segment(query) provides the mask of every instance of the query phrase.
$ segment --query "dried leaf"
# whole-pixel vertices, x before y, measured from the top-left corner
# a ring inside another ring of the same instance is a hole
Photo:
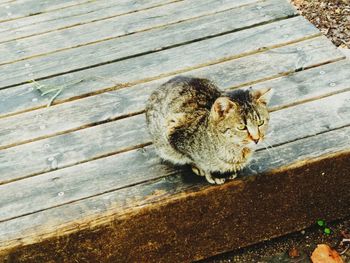
[[[294,258],[299,257],[300,255],[299,250],[298,252],[297,248],[294,247],[290,249],[288,253],[289,255],[289,257]]]
[[[344,263],[338,252],[330,248],[328,245],[324,244],[321,244],[317,246],[317,247],[313,252],[311,258],[312,262],[315,263]]]

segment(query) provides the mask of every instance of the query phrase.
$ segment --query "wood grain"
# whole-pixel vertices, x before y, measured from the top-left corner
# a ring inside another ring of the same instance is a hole
[[[295,15],[295,10],[286,2],[278,0],[271,0],[260,4],[261,7],[260,12],[256,12],[256,5],[248,5],[240,8],[236,8],[202,17],[196,18],[159,28],[97,43],[72,49],[62,51],[44,56],[28,59],[5,65],[0,66],[0,83],[4,86],[15,85],[29,81],[32,79],[38,79],[50,76],[58,75],[85,68],[98,66],[105,63],[126,59],[132,56],[138,56],[168,48],[187,44],[190,42],[226,33],[264,23],[271,22],[277,19],[286,18]],[[227,19],[227,17],[232,17],[232,19]],[[217,11],[213,8],[212,12]]]
[[[106,121],[115,119],[142,111],[146,100],[155,87],[166,80],[162,79],[161,80],[102,94],[67,103],[61,104],[55,106],[0,119],[0,126],[3,127],[0,131],[0,148],[7,148],[16,145],[66,132],[83,128]],[[322,38],[317,38],[312,40],[306,41],[254,55],[245,57],[235,60],[229,61],[186,73],[186,74],[210,78],[218,83],[221,88],[226,88],[243,84],[289,72],[301,67],[307,67],[317,65],[341,57],[335,48]],[[3,103],[0,108],[4,108],[9,104]],[[299,64],[295,62],[301,60],[306,61]],[[141,72],[145,72],[145,68],[141,68]],[[18,100],[12,102],[18,104]],[[338,85],[339,89],[344,86]]]
[[[270,228],[276,234],[276,224],[286,231],[298,230],[314,222],[312,217],[307,220],[298,214],[297,222],[290,225],[290,221],[282,220],[277,215],[297,212],[289,201],[283,207],[277,206],[272,210],[265,207],[271,205],[270,198],[276,204],[276,193],[288,193],[298,185],[298,189],[307,188],[297,195],[291,194],[287,198],[293,197],[293,203],[303,200],[298,207],[301,215],[306,208],[301,204],[309,204],[313,205],[328,203],[322,196],[324,192],[314,188],[327,183],[333,186],[330,176],[334,170],[330,170],[325,167],[316,174],[318,178],[322,177],[321,184],[314,186],[313,181],[308,184],[306,179],[310,168],[303,169],[307,162],[322,163],[324,157],[340,152],[349,154],[348,142],[350,135],[350,128],[346,127],[300,140],[274,148],[272,154],[264,150],[257,153],[251,166],[242,173],[242,178],[220,187],[210,186],[206,183],[185,179],[190,176],[182,172],[171,175],[167,171],[167,176],[154,181],[103,194],[8,221],[0,223],[0,242],[2,250],[0,254],[9,253],[11,249],[18,248],[50,238],[54,238],[53,242],[58,242],[56,248],[69,243],[69,247],[76,246],[67,240],[75,240],[87,254],[80,243],[73,238],[63,240],[61,244],[55,238],[75,232],[82,236],[86,235],[90,228],[92,232],[98,233],[94,243],[98,244],[99,237],[113,245],[113,252],[123,258],[125,250],[118,248],[120,244],[136,242],[133,247],[138,251],[134,256],[157,252],[157,247],[144,247],[143,254],[139,250],[143,244],[139,236],[134,241],[130,234],[134,232],[130,229],[123,235],[119,236],[123,242],[111,242],[110,238],[116,238],[112,234],[116,228],[110,227],[107,236],[101,234],[99,230],[104,225],[108,225],[115,221],[115,226],[123,226],[124,219],[130,227],[133,219],[141,212],[145,215],[141,221],[151,225],[152,220],[157,223],[158,228],[165,222],[171,223],[180,222],[182,218],[200,209],[209,212],[206,204],[213,208],[219,205],[221,213],[228,213],[236,215],[223,220],[216,211],[217,222],[221,230],[226,228],[225,222],[231,218],[237,218],[242,222],[242,214],[240,209],[246,209],[257,202],[265,212],[258,210],[261,215],[267,215],[272,212],[275,219],[271,221],[271,226],[267,221],[263,226],[264,231],[260,230],[251,234],[256,242],[257,237],[262,238],[266,235],[272,235]],[[205,196],[211,196],[218,199],[215,193],[225,193],[226,198],[231,193],[236,196],[235,200],[242,199],[243,207],[237,207],[233,204],[229,205],[211,203]],[[186,220],[192,230],[204,224],[207,229],[216,229],[215,224],[207,224],[208,216],[201,216],[194,220]],[[158,235],[154,235],[151,229],[141,227],[139,222],[137,232],[146,235],[146,240],[158,239]],[[179,203],[184,209],[171,217],[167,217],[172,209],[172,204]],[[239,244],[243,244],[240,231],[233,231],[224,231],[239,239]],[[188,224],[173,224],[175,239],[179,240],[179,227]],[[266,196],[259,198],[255,192],[249,197],[250,185],[257,191]],[[192,239],[193,236],[203,238],[203,236],[191,235],[189,229],[183,237]],[[256,173],[270,174],[272,176],[262,176],[249,179]],[[59,186],[52,189],[53,196],[63,189]],[[341,215],[334,205],[329,211],[334,214]],[[284,191],[275,191],[265,186],[284,188]],[[176,250],[181,243],[173,242],[171,248]],[[271,182],[274,178],[283,185],[278,186]],[[314,213],[312,208],[307,214],[312,212],[312,216],[321,216],[321,213]],[[318,198],[314,199],[310,196],[306,199],[302,199],[306,193]],[[166,246],[167,242],[163,241],[158,241],[159,246]],[[151,158],[152,150],[148,149],[145,154]],[[164,256],[174,255],[168,249]],[[206,246],[201,243],[195,247],[200,249]],[[297,175],[292,169],[301,168]],[[192,206],[197,197],[200,203]],[[185,246],[193,247],[194,240]],[[149,215],[160,216],[158,220]],[[249,232],[242,230],[247,238]],[[210,240],[208,245],[216,247]],[[55,198],[67,198],[63,195]],[[111,248],[106,244],[106,251]],[[258,200],[250,200],[253,196]],[[327,219],[333,217],[327,214]],[[288,227],[282,227],[287,222]],[[160,211],[166,213],[161,216]],[[232,240],[225,240],[231,244]],[[74,257],[75,253],[70,255]]]
[[[176,1],[179,0],[144,0],[131,2],[127,0],[120,0],[117,3],[105,0],[101,0],[97,1],[88,1],[79,5],[68,6],[62,10],[60,9],[52,11],[48,13],[41,13],[34,16],[24,17],[6,22],[1,23],[0,33],[1,37],[0,43],[35,35],[41,34],[52,31],[75,26],[112,17],[146,9]]]
[[[318,218],[333,220],[349,214],[350,182],[348,174],[350,157],[350,62],[311,25],[301,17],[295,17],[295,10],[282,0],[205,0],[201,1],[189,0],[112,1],[0,0],[0,54],[0,198],[0,262],[120,262],[189,262],[311,226]],[[270,86],[276,91],[270,104],[271,122],[266,144],[274,146],[267,149],[261,143],[250,164],[240,173],[238,179],[220,186],[212,186],[183,167],[175,167],[160,160],[150,142],[143,113],[146,99],[156,86],[178,73],[213,79],[224,90],[254,85],[253,89]],[[36,78],[42,86],[66,87],[52,107],[43,108],[52,95],[44,97],[27,81]]]
[[[18,1],[7,2],[4,8],[0,8],[0,22],[21,18],[22,17],[31,16],[39,13],[48,12],[55,10],[67,8],[67,7],[81,4],[89,2],[91,0],[68,0],[64,1],[56,0],[43,0],[39,1],[33,0],[16,0]]]
[[[144,154],[142,148],[138,150],[111,156],[37,176],[25,179],[0,186],[0,222],[13,218],[84,198],[164,176],[164,166],[154,154]],[[350,125],[350,91],[339,94],[271,113],[270,132],[267,136],[267,145],[280,145]],[[118,122],[114,125],[109,123],[105,128],[101,126],[74,133],[69,134],[63,138],[58,138],[63,144],[56,143],[58,151],[41,155],[43,163],[56,169],[65,160],[76,160],[89,155],[96,156],[105,154],[109,149],[112,153],[131,146],[149,143],[148,135],[145,131],[145,122],[142,115]],[[43,147],[33,147],[32,150],[49,151]],[[10,161],[2,158],[1,165],[3,166]],[[57,198],[57,192],[65,192],[64,196]],[[6,170],[13,169],[14,164],[10,163]],[[47,144],[56,145],[47,140]],[[28,165],[35,165],[31,160]],[[108,126],[116,128],[108,130]],[[36,203],[34,208],[30,203]],[[21,189],[17,193],[14,189]],[[260,149],[265,147],[261,144]],[[249,169],[254,169],[249,165]]]
[[[132,121],[135,117],[120,121],[114,122],[89,129],[85,131],[77,132],[75,137],[71,133],[0,151],[0,158],[1,162],[0,169],[3,175],[0,180],[2,183],[59,168],[72,165],[125,149],[131,145],[129,137],[125,137],[123,141],[118,137],[119,144],[110,136],[114,130],[119,130],[118,135],[124,130],[129,135],[127,126],[123,129],[117,128],[131,120],[130,127],[136,123],[140,125],[135,132],[134,146],[148,141],[148,136],[136,137],[137,132],[145,133],[143,119]],[[316,68],[295,73],[288,76],[264,82],[253,87],[255,88],[272,87],[275,91],[274,96],[271,102],[271,109],[277,109],[288,105],[295,104],[315,98],[317,99],[331,94],[349,90],[348,76],[350,65],[349,61],[345,60]],[[65,111],[63,116],[73,116],[64,120],[66,124],[70,123],[74,118],[76,126],[78,121],[84,124],[83,113],[85,113],[86,123],[106,120],[127,115],[133,112],[135,113],[144,109],[145,101],[158,83],[139,84],[132,88],[116,91],[114,95],[109,93],[102,94],[88,99],[75,102],[72,107],[66,107],[72,111]],[[229,81],[239,81],[239,75],[244,76],[244,71],[235,72],[237,78],[229,77],[227,72],[234,72],[229,70],[224,72],[220,71],[213,71],[209,68],[198,75],[205,77],[211,77],[220,84],[221,88],[228,88],[233,84]],[[86,146],[85,137],[97,142],[101,146],[95,151],[91,151],[95,146]],[[46,159],[56,155],[60,156],[60,161],[53,167]],[[45,112],[38,111],[36,115],[30,117],[37,120],[49,118],[45,116]],[[19,123],[27,119],[11,118],[13,123]],[[53,123],[47,127],[53,130],[54,125],[61,127],[62,123]],[[283,57],[283,61],[294,61]],[[284,62],[275,60],[280,66]],[[25,158],[26,162],[17,162]],[[15,164],[18,169],[12,169]],[[336,86],[329,85],[336,82]],[[96,103],[100,107],[93,107]],[[283,52],[287,55],[292,52]],[[231,68],[237,68],[233,64]],[[50,118],[60,118],[56,116]],[[303,92],[294,92],[298,90]],[[119,102],[115,101],[117,97]],[[54,111],[50,114],[58,112]]]
[[[0,170],[3,175],[0,182],[5,182],[72,165],[128,148],[131,144],[129,139],[134,140],[133,146],[148,141],[148,137],[137,137],[138,132],[145,133],[143,119],[132,121],[135,117],[92,128],[80,133],[62,135],[0,151]],[[348,82],[350,69],[350,61],[345,60],[299,72],[286,76],[257,84],[253,88],[270,87],[274,89],[274,96],[270,104],[273,110],[279,109],[286,106],[344,91],[349,90],[350,86]],[[141,112],[144,108],[145,102],[149,95],[162,80],[158,80],[150,83],[137,85],[131,88],[103,94],[73,102],[64,106],[68,111],[62,110],[64,116],[72,116],[64,120],[66,124],[71,123],[72,127],[76,127],[113,119],[133,113]],[[233,63],[229,68],[241,68],[235,72],[235,76],[230,76],[234,70],[215,70],[215,65],[195,74],[204,77],[210,77],[225,89],[230,88],[233,83],[237,84],[241,76],[247,75],[252,76],[253,74],[244,73],[243,67]],[[61,114],[55,115],[62,111],[47,111],[54,108],[40,110],[30,117],[40,123],[43,119],[60,119]],[[128,128],[120,129],[123,123],[127,124],[130,119],[130,132],[136,132],[132,137],[126,131],[127,137],[113,139],[113,131],[119,130],[118,136],[124,136],[119,133]],[[90,151],[96,146],[86,147],[84,137],[91,138],[100,145],[99,151]],[[47,127],[52,131],[62,131],[62,123],[53,122]],[[281,61],[269,59],[267,61],[275,61],[280,66],[286,67],[285,62],[295,62],[282,56]],[[12,122],[7,124],[25,122],[26,118],[22,119],[20,114],[11,118]],[[54,166],[46,159],[56,155],[60,157],[60,161]],[[134,130],[131,126],[136,124],[140,125]],[[261,67],[268,66],[262,61]],[[11,169],[14,165],[19,169]],[[282,52],[287,55],[292,52]],[[336,83],[335,87],[329,83]],[[61,152],[65,152],[62,159]],[[58,125],[56,130],[53,125]],[[17,160],[27,160],[21,162]],[[70,122],[74,119],[74,123]]]
[[[259,89],[265,87],[270,87],[276,91],[274,94],[274,100],[269,105],[272,111],[280,109],[282,107],[294,105],[305,101],[314,100],[337,93],[347,91],[350,89],[350,81],[349,83],[350,75],[346,72],[350,72],[350,60],[342,60],[337,62],[328,64],[302,71],[283,77],[278,78],[265,82],[257,83],[253,85],[254,89]]]
[[[128,14],[86,24],[43,34],[0,44],[0,51],[2,54],[2,63],[7,63],[30,57],[41,55],[84,45],[95,43],[101,41],[151,29],[152,28],[159,27],[189,19],[225,10],[249,3],[256,2],[256,0],[240,0],[236,1],[224,0],[203,0],[199,2],[195,0],[183,0],[185,1],[174,2],[167,5],[161,6],[138,12]]]
[[[289,19],[209,39],[179,47],[125,60],[48,79],[38,82],[43,86],[66,87],[63,93],[57,98],[56,102],[62,102],[62,100],[74,99],[91,94],[118,88],[126,84],[135,84],[159,78],[164,76],[177,74],[240,57],[264,50],[264,46],[271,48],[287,44],[294,41],[298,41],[318,35],[318,31],[301,17]],[[39,92],[35,90],[36,84],[29,84],[0,91],[0,115],[7,115],[17,111],[22,111],[45,106],[51,97],[41,97]],[[323,60],[326,56],[330,60],[345,57],[340,53],[325,38],[320,41],[307,51]],[[329,51],[324,54],[318,52],[320,46],[329,46]],[[299,67],[309,63],[300,58],[294,66]],[[304,54],[302,50],[296,50],[297,53]],[[269,34],[274,40],[268,39]]]

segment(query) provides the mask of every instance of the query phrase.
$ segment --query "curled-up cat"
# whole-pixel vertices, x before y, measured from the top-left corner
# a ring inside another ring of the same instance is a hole
[[[190,164],[194,173],[205,177],[210,184],[222,184],[227,179],[235,179],[236,173],[246,165],[256,146],[264,137],[268,128],[269,116],[267,105],[272,93],[271,89],[251,90],[237,90],[229,92],[220,91],[212,82],[206,79],[178,76],[163,84],[151,94],[146,107],[146,116],[149,132],[159,155],[164,159],[176,164]]]

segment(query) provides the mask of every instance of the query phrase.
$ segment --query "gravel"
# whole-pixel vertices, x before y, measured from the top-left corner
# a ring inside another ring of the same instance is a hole
[[[305,17],[312,23],[324,34],[337,46],[344,48],[350,48],[350,0],[290,0],[294,4],[304,17]]]

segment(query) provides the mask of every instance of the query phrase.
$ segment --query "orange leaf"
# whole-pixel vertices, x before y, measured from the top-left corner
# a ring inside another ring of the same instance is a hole
[[[317,247],[313,252],[311,258],[312,262],[315,263],[344,263],[342,259],[338,253],[337,252],[337,251],[331,249],[328,245],[324,244],[321,244],[317,246]]]

